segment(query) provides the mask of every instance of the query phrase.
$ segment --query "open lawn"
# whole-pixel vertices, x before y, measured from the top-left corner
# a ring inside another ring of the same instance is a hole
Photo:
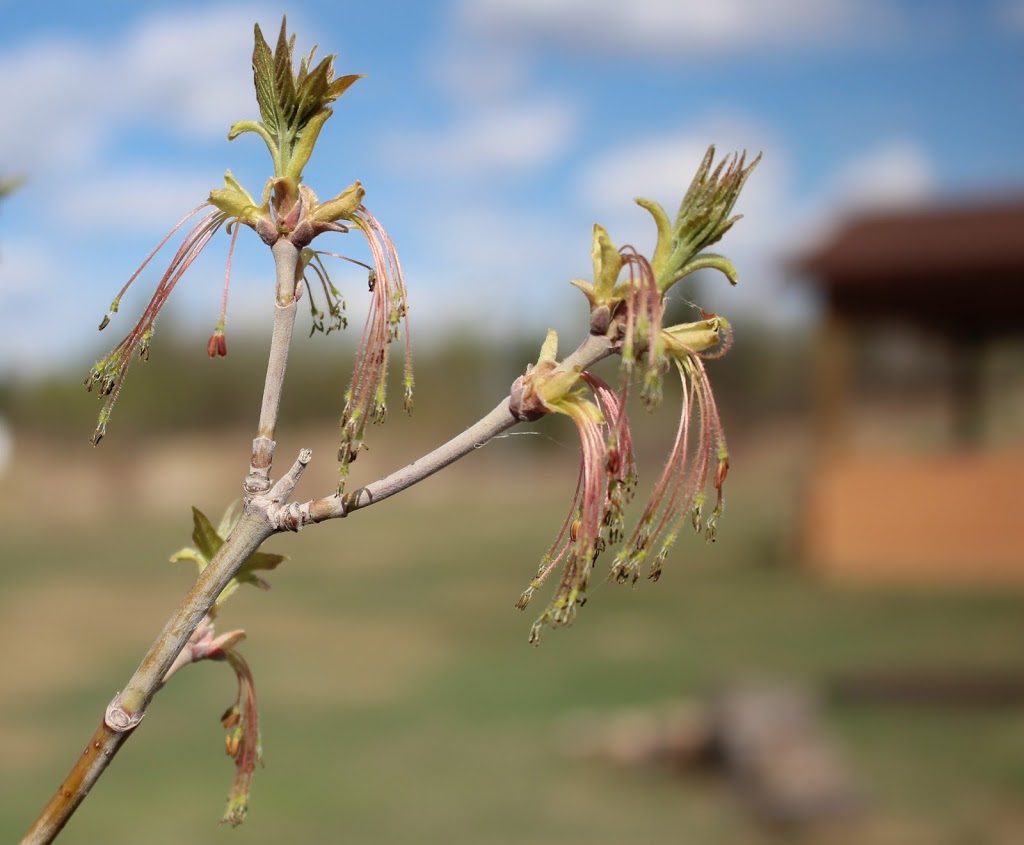
[[[227,667],[211,663],[187,669],[158,696],[144,723],[67,828],[62,843],[491,843],[691,843],[705,845],[793,841],[760,831],[723,783],[706,775],[677,779],[578,760],[566,752],[566,719],[583,711],[599,715],[713,693],[724,681],[752,676],[806,681],[819,691],[844,672],[907,667],[1019,667],[1024,631],[1024,594],[846,592],[817,583],[788,565],[789,493],[776,461],[750,459],[736,482],[717,545],[684,536],[659,583],[627,588],[598,583],[573,629],[549,632],[538,649],[525,641],[543,596],[524,615],[512,607],[562,518],[575,479],[571,461],[521,461],[506,484],[492,455],[480,455],[391,504],[269,544],[293,557],[272,576],[272,592],[245,591],[226,606],[220,628],[244,627],[260,696],[266,766],[256,777],[249,819],[238,831],[217,825],[232,771],[218,717],[235,695]],[[175,515],[121,504],[122,530],[109,510],[55,528],[7,509],[0,595],[0,841],[16,840],[53,789],[189,581],[190,571],[161,562],[187,541],[190,524],[186,502]],[[1024,842],[1024,712],[1014,709],[973,711],[825,703],[827,723],[872,804],[871,824],[846,841],[892,843]],[[515,453],[507,443],[487,448]]]

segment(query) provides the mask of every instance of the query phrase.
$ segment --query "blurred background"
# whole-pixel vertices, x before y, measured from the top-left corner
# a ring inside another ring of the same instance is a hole
[[[135,365],[101,446],[88,444],[99,405],[80,385],[90,365],[129,330],[160,274],[146,271],[103,336],[94,331],[111,298],[168,229],[231,171],[256,195],[268,175],[265,148],[249,135],[228,144],[227,126],[256,114],[249,67],[253,20],[273,39],[285,11],[301,52],[317,41],[342,73],[367,73],[341,100],[305,176],[322,198],[362,179],[370,207],[395,239],[407,272],[417,367],[416,416],[394,413],[353,467],[353,484],[367,483],[417,457],[493,407],[555,326],[569,349],[587,328],[584,300],[567,280],[590,275],[591,224],[604,223],[616,243],[651,248],[651,224],[631,198],[646,195],[674,209],[706,147],[765,153],[736,209],[745,215],[721,246],[740,268],[740,287],[698,275],[671,306],[677,320],[693,319],[694,302],[733,321],[736,346],[709,367],[733,455],[718,543],[682,537],[659,584],[596,585],[574,628],[525,644],[532,617],[512,608],[569,507],[577,468],[575,433],[557,420],[510,434],[387,505],[267,545],[292,559],[271,576],[273,592],[244,591],[224,609],[221,627],[245,627],[260,698],[267,768],[257,773],[249,822],[236,832],[216,826],[232,773],[217,718],[235,694],[225,667],[205,664],[179,675],[64,833],[67,842],[146,842],[303,841],[530,843],[702,842],[1010,843],[1024,841],[1024,536],[1019,479],[1024,475],[1024,51],[1024,2],[971,2],[472,0],[425,4],[384,0],[373,4],[64,3],[0,5],[0,178],[17,184],[0,202],[0,521],[6,546],[0,576],[0,838],[17,837],[32,820],[193,576],[165,559],[190,540],[192,504],[216,518],[239,492],[254,429],[270,332],[272,276],[265,248],[243,232],[233,268],[225,360],[209,360],[204,347],[217,318],[228,238],[219,236],[174,292],[145,365]],[[278,461],[309,445],[315,458],[299,489],[305,499],[333,488],[336,425],[365,302],[365,275],[337,267],[352,323],[346,336],[298,336],[284,397]],[[671,389],[659,414],[634,413],[644,482],[656,478],[676,425]],[[366,260],[361,243],[339,236],[327,247]]]

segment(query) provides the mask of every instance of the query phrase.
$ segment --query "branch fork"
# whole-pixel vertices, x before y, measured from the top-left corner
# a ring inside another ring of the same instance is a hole
[[[349,231],[343,219],[362,232],[374,257],[368,285],[374,297],[342,419],[341,481],[362,445],[364,425],[384,418],[389,344],[404,334],[406,365],[404,384],[407,409],[411,408],[412,379],[405,284],[394,243],[362,202],[364,191],[358,181],[334,199],[321,204],[300,178],[332,103],[359,77],[333,78],[332,56],[311,69],[312,52],[295,72],[283,22],[277,50],[272,52],[257,27],[253,67],[262,122],[243,121],[233,125],[228,139],[250,130],[265,139],[276,166],[261,207],[227,172],[224,189],[210,193],[211,213],[193,230],[128,345],[95,367],[86,386],[96,381],[115,397],[124,376],[124,350],[146,352],[154,318],[171,288],[220,225],[229,220],[252,227],[273,251],[276,275],[273,329],[257,431],[244,484],[244,508],[233,528],[215,534],[198,576],[124,688],[113,697],[86,748],[22,842],[51,843],[144,716],[155,694],[178,668],[202,659],[228,659],[239,678],[239,697],[224,726],[234,731],[240,711],[255,702],[251,673],[242,656],[230,650],[245,632],[215,635],[212,622],[219,597],[269,536],[346,515],[387,499],[452,464],[519,423],[532,421],[556,410],[574,417],[584,450],[581,478],[587,482],[579,507],[574,504],[557,543],[568,536],[559,557],[568,556],[559,596],[535,627],[549,619],[565,625],[581,598],[600,541],[615,529],[606,518],[625,495],[631,450],[622,399],[587,369],[610,354],[621,353],[627,370],[646,343],[654,398],[660,399],[662,346],[674,345],[686,397],[678,442],[687,442],[689,412],[696,401],[702,427],[699,436],[702,461],[683,487],[666,471],[654,502],[667,497],[666,511],[674,520],[684,501],[694,500],[697,519],[710,460],[718,459],[713,482],[720,499],[706,526],[711,540],[714,520],[721,511],[721,483],[728,468],[728,455],[705,372],[697,356],[709,347],[693,345],[707,334],[719,342],[719,318],[702,313],[703,322],[662,330],[665,291],[690,272],[706,267],[720,270],[735,284],[735,268],[723,257],[701,253],[739,218],[729,217],[740,188],[753,166],[738,157],[711,172],[712,147],[688,192],[674,224],[654,202],[637,201],[654,216],[659,240],[651,262],[630,248],[615,249],[603,228],[594,226],[594,283],[574,281],[591,303],[590,333],[573,353],[557,364],[555,334],[549,333],[536,368],[519,378],[492,411],[443,445],[390,475],[348,494],[337,493],[304,502],[290,501],[313,452],[305,448],[276,483],[271,479],[282,390],[304,274],[302,251],[318,233]],[[253,714],[250,734],[230,733],[227,751],[237,760],[238,801],[230,800],[228,822],[237,823],[244,817],[249,779],[260,757],[258,725]],[[644,523],[630,541],[631,551],[620,571],[647,553],[650,526]],[[215,333],[210,352],[224,353],[223,335]],[[110,409],[105,406],[95,440],[101,435]],[[539,584],[559,559],[555,559],[535,579]],[[630,269],[630,282],[617,282],[624,267]],[[659,558],[675,538],[674,527]],[[658,504],[646,516],[653,522]],[[579,398],[589,388],[593,399]],[[673,453],[685,458],[685,446]]]

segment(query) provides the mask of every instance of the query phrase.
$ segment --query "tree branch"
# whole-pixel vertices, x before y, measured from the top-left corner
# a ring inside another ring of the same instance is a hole
[[[419,460],[344,497],[335,496],[282,506],[311,457],[304,449],[291,469],[268,493],[247,496],[244,513],[210,563],[198,577],[122,692],[115,696],[82,754],[22,841],[22,845],[52,842],[73,814],[128,737],[139,724],[173,662],[232,577],[249,556],[273,533],[343,516],[393,496],[469,454],[520,421],[511,411],[509,395],[481,420]],[[276,387],[266,387],[260,430],[273,432],[288,349],[280,350],[277,339],[280,322],[276,321],[266,384],[276,380]],[[608,338],[589,335],[558,369],[582,371],[615,351]],[[294,277],[298,253],[275,248],[279,281]],[[294,320],[294,299],[288,325],[282,328],[289,338]],[[270,487],[268,462],[266,489]],[[270,454],[272,459],[273,441],[270,436]]]
[[[210,563],[197,579],[148,652],[123,691],[117,694],[109,706],[103,719],[69,773],[22,841],[22,845],[52,842],[96,782],[119,749],[141,720],[174,660],[221,592],[243,563],[273,531],[264,513],[257,507],[246,511]]]
[[[231,578],[265,539],[279,529],[269,516],[279,511],[282,499],[288,497],[310,457],[307,450],[274,489],[270,490],[270,475],[275,445],[274,436],[296,312],[296,280],[300,250],[283,237],[273,247],[276,271],[276,300],[275,317],[257,436],[254,440],[250,471],[243,485],[246,495],[244,513],[208,566],[200,574],[122,692],[115,695],[95,733],[61,785],[24,838],[23,843],[52,843],[129,735],[141,721],[152,698],[160,688],[172,664]]]
[[[482,446],[521,421],[513,413],[510,407],[511,395],[506,397],[486,416],[441,446],[403,468],[377,481],[343,496],[337,495],[311,500],[301,504],[293,503],[283,508],[277,520],[283,529],[297,531],[306,525],[346,516],[353,511],[364,508],[390,497],[414,485]],[[615,346],[607,337],[588,335],[576,350],[563,361],[557,369],[563,371],[575,370],[581,372],[614,352]]]
[[[243,487],[249,496],[266,492],[270,486],[270,475],[276,443],[274,439],[284,379],[296,315],[297,303],[295,295],[300,251],[287,238],[280,238],[273,247],[277,281],[274,324],[257,435],[254,439],[250,470]]]

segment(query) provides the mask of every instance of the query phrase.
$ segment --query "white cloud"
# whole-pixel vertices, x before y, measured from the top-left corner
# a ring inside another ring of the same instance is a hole
[[[154,230],[168,230],[180,217],[206,200],[211,189],[219,186],[217,182],[207,177],[145,170],[118,171],[92,175],[80,181],[74,181],[61,197],[60,204],[62,223],[66,228],[81,231],[109,229],[112,220],[117,220],[118,232],[137,231],[148,233]]]
[[[0,244],[0,301],[4,306],[3,310],[5,314],[10,313],[11,302],[28,301],[32,298],[48,296],[56,290],[54,283],[56,269],[50,252],[44,249],[42,243],[27,243],[14,239],[5,239]]]
[[[183,133],[204,137],[224,137],[229,120],[255,114],[249,58],[252,52],[252,11],[241,7],[165,14],[144,19],[115,45],[108,69],[123,76],[118,95],[124,103],[120,110],[143,108]],[[272,40],[277,29],[264,27],[265,36]],[[225,115],[238,115],[226,120]]]
[[[382,156],[392,166],[418,171],[472,174],[489,170],[505,172],[530,170],[547,164],[563,152],[575,138],[580,122],[577,107],[565,100],[547,98],[470,110],[450,126],[434,131],[403,132],[384,139]]]
[[[881,209],[888,209],[923,203],[933,197],[938,187],[936,167],[925,149],[916,141],[906,138],[888,139],[840,164],[814,195],[800,205],[793,214],[795,235],[790,242],[790,251],[793,256],[811,251],[831,238],[850,216]]]
[[[529,78],[528,62],[522,52],[511,48],[507,45],[484,45],[463,40],[457,40],[436,51],[429,64],[428,71],[432,79],[446,95],[459,102],[480,103],[506,100],[524,88]]]
[[[1004,0],[997,8],[997,25],[1009,27],[1011,31],[1020,34],[1024,33],[1024,0]]]
[[[725,251],[739,264],[744,289],[726,292],[728,313],[762,311],[785,321],[794,309],[764,307],[779,288],[779,260],[788,217],[785,196],[788,155],[769,130],[741,118],[717,116],[684,128],[624,144],[578,163],[578,151],[572,158],[574,191],[553,207],[532,207],[528,213],[511,205],[502,205],[486,180],[469,181],[453,193],[442,193],[429,215],[417,223],[417,237],[423,245],[408,268],[414,328],[421,340],[437,330],[461,324],[490,337],[508,337],[530,330],[540,339],[548,325],[557,328],[567,344],[585,330],[586,303],[568,281],[590,275],[590,225],[597,220],[608,226],[617,245],[631,242],[643,251],[652,246],[654,228],[646,212],[634,205],[633,198],[643,194],[661,202],[673,213],[711,139],[718,143],[719,155],[746,147],[754,154],[764,145],[767,155],[747,187],[737,210],[749,216],[730,233]],[[451,166],[464,165],[453,154]]]
[[[67,362],[70,350],[83,348],[92,337],[103,307],[94,307],[87,320],[82,319],[84,305],[82,291],[77,284],[68,285],[68,280],[78,281],[74,272],[62,266],[44,241],[5,239],[0,244],[0,332],[3,354],[0,358],[0,375],[15,374],[21,377],[34,376]]]
[[[936,178],[934,166],[924,148],[914,140],[900,138],[887,140],[842,165],[834,177],[831,193],[835,203],[846,209],[854,209],[912,204],[925,200],[935,190]]]
[[[95,326],[111,296],[135,266],[122,266],[121,255],[135,249],[134,234],[140,234],[138,250],[128,260],[139,261],[180,216],[203,201],[221,176],[133,169],[118,159],[126,135],[144,135],[157,129],[181,138],[224,141],[228,121],[254,114],[250,65],[253,11],[239,6],[209,10],[166,11],[129,17],[124,26],[98,37],[42,36],[0,49],[0,107],[5,131],[0,134],[0,172],[26,175],[26,184],[5,204],[0,239],[0,332],[3,336],[2,372],[37,373],[82,357],[82,350],[96,345]],[[114,226],[119,249],[96,261],[97,230],[107,235]],[[147,297],[146,280],[128,297]],[[214,278],[223,278],[223,251]],[[126,312],[134,315],[134,301],[126,301]]]
[[[735,53],[752,48],[788,49],[876,37],[899,26],[891,7],[880,0],[717,0],[633,0],[627,3],[622,0],[462,0],[457,8],[458,21],[469,30],[506,37],[548,41],[579,48],[660,54],[681,60],[721,52]]]
[[[424,225],[436,228],[430,237],[437,251],[434,264],[441,267],[447,255],[451,273],[429,285],[439,319],[468,314],[486,331],[510,327],[510,315],[519,314],[525,325],[542,328],[548,325],[579,331],[582,302],[567,283],[574,276],[590,277],[590,224],[597,221],[607,226],[616,245],[631,243],[645,253],[653,246],[654,228],[648,214],[632,202],[637,195],[658,200],[673,214],[711,139],[717,142],[720,157],[733,150],[765,148],[766,157],[748,182],[736,210],[747,217],[727,235],[722,250],[736,262],[741,274],[742,290],[727,292],[728,284],[714,285],[715,304],[731,315],[755,313],[781,322],[804,317],[807,305],[785,288],[783,261],[788,256],[794,215],[788,199],[787,173],[789,154],[770,131],[737,118],[714,117],[692,126],[635,141],[606,151],[582,163],[575,180],[575,197],[566,211],[524,215],[480,201],[460,211],[447,210]],[[416,311],[416,319],[436,316]]]
[[[0,111],[9,130],[0,134],[0,158],[7,170],[34,172],[73,168],[89,162],[118,133],[154,121],[186,136],[224,137],[227,127],[226,115],[243,116],[253,111],[249,65],[252,11],[241,7],[156,15],[142,20],[105,43],[49,38],[36,40],[0,54]]]
[[[648,215],[633,204],[634,197],[645,197],[660,202],[672,216],[711,142],[716,144],[716,161],[730,153],[747,151],[748,162],[761,150],[764,157],[742,192],[736,211],[750,217],[754,222],[743,221],[727,235],[732,246],[779,240],[783,218],[789,155],[770,130],[735,117],[715,116],[676,130],[608,150],[585,163],[577,177],[577,192],[580,206],[591,210],[610,230],[615,242],[628,240],[645,249],[653,237],[653,226]]]
[[[50,163],[61,163],[65,166],[74,166],[88,160],[97,146],[102,130],[95,102],[87,99],[90,84],[98,85],[97,57],[79,44],[46,42],[31,45],[8,53],[0,53],[0,114],[4,115],[5,132],[0,133],[0,160],[9,172],[33,171]]]

